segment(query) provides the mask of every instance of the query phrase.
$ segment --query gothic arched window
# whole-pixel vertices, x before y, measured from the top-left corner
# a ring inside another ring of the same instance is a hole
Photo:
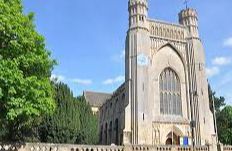
[[[182,110],[181,91],[181,86],[179,78],[177,74],[171,68],[167,68],[161,73],[159,81],[160,97],[160,112],[161,114],[170,115],[182,115]]]

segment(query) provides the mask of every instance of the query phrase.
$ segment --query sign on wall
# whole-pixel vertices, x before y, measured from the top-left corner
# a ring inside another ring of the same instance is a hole
[[[180,137],[180,145],[185,146],[191,145],[189,143],[189,138],[187,137]]]

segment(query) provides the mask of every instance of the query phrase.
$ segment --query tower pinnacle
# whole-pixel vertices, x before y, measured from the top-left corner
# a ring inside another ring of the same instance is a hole
[[[142,28],[147,29],[147,19],[148,9],[148,5],[147,0],[129,0],[128,6],[129,16],[129,25],[130,29],[135,28]]]
[[[179,13],[179,23],[187,27],[189,31],[189,32],[191,35],[191,37],[198,38],[199,38],[198,27],[198,20],[197,11],[195,9],[187,8],[183,10]]]

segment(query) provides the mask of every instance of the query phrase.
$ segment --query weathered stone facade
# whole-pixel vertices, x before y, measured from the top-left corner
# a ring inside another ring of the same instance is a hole
[[[174,144],[179,145],[183,144],[183,139],[189,145],[199,145],[212,144],[216,143],[214,127],[213,116],[209,108],[208,87],[205,65],[205,53],[198,32],[198,18],[196,10],[188,8],[179,12],[179,24],[169,23],[148,18],[148,4],[147,0],[129,0],[129,27],[126,39],[125,74],[125,82],[114,94],[110,99],[108,99],[100,109],[100,142],[103,144],[132,144],[161,145]]]
[[[125,106],[127,106],[127,104],[125,104],[126,100],[125,93],[125,84],[122,84],[113,94],[111,98],[112,99],[107,100],[104,105],[100,108],[100,114],[99,112],[100,118],[100,144],[108,145],[111,144],[122,145],[123,143],[123,131],[125,127]]]

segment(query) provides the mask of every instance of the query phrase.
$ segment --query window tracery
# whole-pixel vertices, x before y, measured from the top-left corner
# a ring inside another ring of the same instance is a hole
[[[171,68],[167,68],[161,73],[159,81],[160,93],[160,113],[166,115],[182,115],[182,109],[181,92],[181,88],[180,81],[177,74]]]

